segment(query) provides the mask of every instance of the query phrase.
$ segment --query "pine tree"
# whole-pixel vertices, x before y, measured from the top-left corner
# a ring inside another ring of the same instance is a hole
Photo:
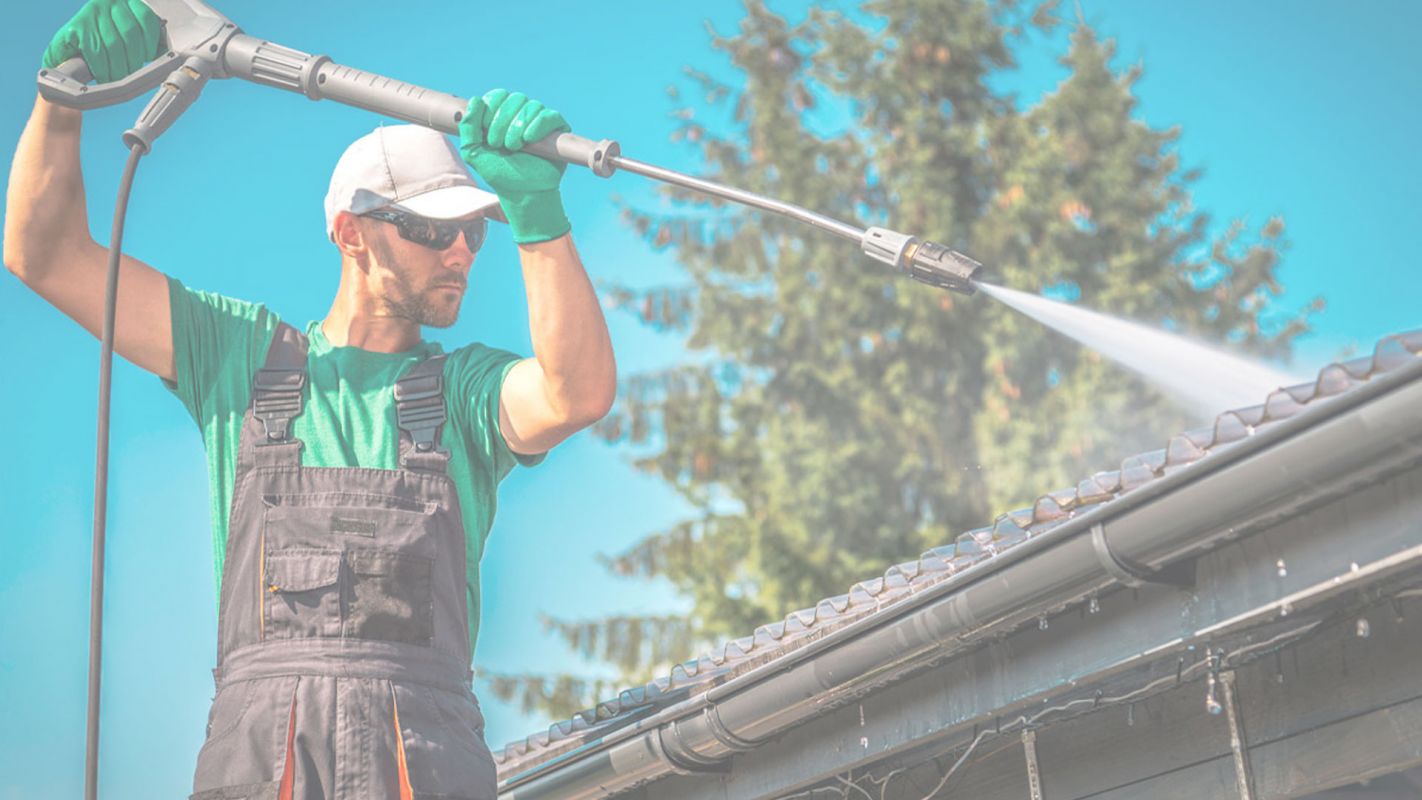
[[[605,561],[619,577],[668,579],[691,603],[690,616],[547,621],[576,651],[616,666],[623,685],[639,685],[660,668],[826,597],[1004,512],[1158,444],[1188,421],[1169,402],[1111,363],[983,298],[965,298],[895,277],[842,241],[791,222],[668,187],[673,214],[624,208],[625,218],[656,248],[673,248],[685,281],[652,289],[606,286],[607,297],[657,329],[683,336],[696,359],[668,370],[625,378],[616,410],[595,429],[603,438],[636,452],[635,465],[662,478],[700,513]],[[1199,173],[1184,171],[1173,148],[1180,131],[1154,129],[1133,116],[1139,67],[1112,72],[1113,46],[1078,22],[1062,61],[1070,73],[1057,89],[1025,111],[989,86],[992,75],[1014,67],[1012,47],[1059,24],[1054,1],[1027,7],[1011,0],[871,0],[849,14],[815,8],[794,24],[756,0],[749,0],[737,35],[712,37],[744,79],[733,86],[688,69],[699,102],[677,108],[678,138],[698,151],[707,177],[846,219],[918,234],[971,254],[1013,288],[1058,290],[1087,304],[1265,356],[1284,357],[1313,307],[1292,316],[1275,311],[1283,222],[1274,218],[1252,235],[1238,222],[1211,239],[1209,216],[1193,207],[1189,187]],[[610,695],[609,686],[564,676],[498,676],[495,692],[560,718]],[[821,102],[847,111],[851,123],[828,134],[807,122]]]

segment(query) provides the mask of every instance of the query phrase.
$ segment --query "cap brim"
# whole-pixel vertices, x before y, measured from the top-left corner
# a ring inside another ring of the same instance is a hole
[[[507,223],[496,195],[468,185],[443,187],[406,198],[392,205],[417,215],[432,219],[453,219],[466,217],[482,211],[485,217]]]

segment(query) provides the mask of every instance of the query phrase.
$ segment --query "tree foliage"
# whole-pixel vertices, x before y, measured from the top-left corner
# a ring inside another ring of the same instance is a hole
[[[604,562],[618,576],[668,579],[692,604],[690,617],[550,621],[573,649],[613,665],[626,684],[645,682],[654,670],[832,594],[1006,511],[1159,443],[1188,422],[1167,400],[1094,354],[981,297],[964,298],[898,278],[840,240],[786,220],[666,187],[672,211],[624,208],[624,217],[655,248],[670,248],[684,271],[682,283],[649,288],[607,287],[607,298],[656,329],[681,335],[697,359],[661,372],[626,377],[616,410],[595,429],[603,438],[637,452],[635,464],[673,486],[700,514]],[[1190,186],[1199,173],[1183,169],[1176,151],[1179,129],[1154,129],[1137,117],[1133,89],[1142,69],[1112,70],[1113,45],[1077,22],[1062,60],[1068,77],[1025,109],[992,87],[992,77],[1014,67],[1013,48],[1060,24],[1054,3],[969,0],[870,0],[849,14],[816,8],[796,23],[751,0],[737,34],[712,36],[739,74],[734,86],[688,68],[689,102],[671,88],[678,138],[700,156],[704,176],[864,225],[880,224],[947,244],[989,265],[1002,285],[1034,291],[1047,287],[1092,306],[1269,357],[1284,357],[1307,317],[1276,312],[1283,222],[1273,218],[1253,233],[1240,221],[1213,237],[1210,217],[1192,204]],[[501,693],[562,717],[597,700],[565,676],[564,693],[548,692],[546,678],[507,679]],[[847,112],[848,122],[829,132],[811,124],[821,112]]]

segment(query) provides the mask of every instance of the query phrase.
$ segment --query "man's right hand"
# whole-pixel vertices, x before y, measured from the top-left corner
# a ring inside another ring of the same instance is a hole
[[[42,56],[43,68],[51,69],[76,56],[82,56],[95,80],[101,84],[120,80],[137,71],[160,53],[161,21],[141,0],[89,0],[55,35]]]

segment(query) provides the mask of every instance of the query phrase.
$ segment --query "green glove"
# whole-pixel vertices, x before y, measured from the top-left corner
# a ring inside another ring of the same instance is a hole
[[[569,132],[571,128],[559,113],[520,93],[495,88],[481,97],[472,98],[459,125],[461,157],[497,194],[516,243],[532,243],[555,239],[569,232],[572,228],[563,208],[559,185],[567,164],[520,151],[526,144],[540,140],[555,132]]]
[[[74,56],[82,56],[96,81],[104,83],[120,80],[137,71],[158,55],[160,48],[161,22],[148,7],[138,0],[90,0],[54,36],[43,55],[42,66],[51,70]]]

